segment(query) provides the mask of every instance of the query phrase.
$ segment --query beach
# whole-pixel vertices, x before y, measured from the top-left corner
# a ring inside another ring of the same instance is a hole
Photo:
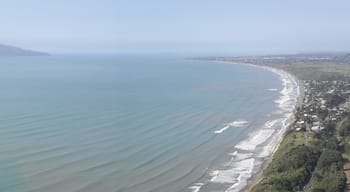
[[[285,77],[296,86],[296,95],[295,95],[293,104],[287,107],[291,107],[289,110],[285,109],[290,112],[287,115],[283,125],[283,129],[281,131],[277,136],[276,134],[276,142],[273,144],[276,146],[271,146],[272,151],[268,156],[267,154],[266,159],[258,172],[253,176],[249,179],[248,184],[244,189],[243,191],[250,191],[252,187],[256,184],[261,180],[263,176],[262,174],[264,170],[271,162],[275,153],[283,139],[284,134],[287,130],[289,126],[293,121],[294,116],[296,111],[295,112],[296,107],[300,105],[302,101],[303,93],[303,87],[298,79],[293,75],[287,72],[282,70],[264,66],[263,68],[265,68],[274,72],[275,73],[279,74],[283,80],[284,84],[286,80],[282,77]]]
[[[294,120],[295,109],[300,100],[301,88],[297,79],[289,73],[282,70],[269,67],[250,64],[244,64],[228,62],[222,62],[220,63],[244,65],[261,68],[272,72],[278,75],[283,85],[283,89],[280,92],[280,97],[275,102],[279,109],[276,113],[282,114],[282,116],[277,118],[273,118],[265,123],[261,128],[259,128],[250,134],[249,137],[234,146],[235,150],[232,154],[232,158],[230,162],[228,162],[228,169],[216,170],[212,172],[211,182],[216,183],[225,184],[226,187],[225,192],[231,192],[248,191],[261,179],[263,171],[271,161],[274,153],[283,139],[284,134],[288,128],[288,127]],[[278,91],[272,88],[268,91]]]
[[[282,135],[279,141],[272,152],[267,158],[265,162],[263,164],[261,168],[258,172],[258,173],[251,177],[249,180],[248,184],[242,191],[246,192],[250,192],[254,186],[262,180],[263,176],[263,172],[272,161],[273,158],[276,151],[280,145],[283,140],[284,135]],[[294,76],[293,77],[298,83],[299,94],[297,102],[295,108],[299,107],[302,103],[304,88],[300,81]],[[288,129],[288,125],[287,124],[286,130]]]

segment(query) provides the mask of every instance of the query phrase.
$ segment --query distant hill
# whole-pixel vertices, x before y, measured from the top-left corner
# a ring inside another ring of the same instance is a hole
[[[344,63],[350,63],[350,54],[346,54],[344,55],[339,56],[338,55],[337,60]]]
[[[35,51],[31,50],[28,50],[12,46],[11,46],[0,44],[0,56],[45,56],[49,55],[48,53]]]

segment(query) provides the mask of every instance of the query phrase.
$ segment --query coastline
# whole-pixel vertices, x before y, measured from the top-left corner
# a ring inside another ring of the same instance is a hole
[[[289,126],[290,126],[290,123],[289,123],[281,138],[280,137],[279,143],[275,146],[273,151],[268,157],[263,164],[261,168],[258,172],[258,173],[252,176],[250,180],[248,180],[248,184],[247,185],[242,191],[243,192],[250,192],[254,186],[260,182],[263,178],[263,173],[264,171],[269,165],[272,161],[274,157],[275,153],[279,147],[283,140],[286,132],[287,131]],[[303,100],[304,94],[304,87],[301,82],[302,81],[296,78],[296,77],[292,75],[298,83],[299,94],[295,108],[293,114],[294,117],[296,112],[295,109],[301,105]]]
[[[253,176],[249,179],[248,179],[246,187],[245,187],[240,191],[244,192],[248,192],[251,191],[253,187],[263,179],[263,172],[271,162],[273,158],[275,153],[283,140],[285,134],[289,127],[292,122],[287,122],[289,123],[285,125],[283,132],[278,139],[278,141],[275,146],[274,146],[271,154],[269,154],[263,163],[260,169],[261,170],[258,170],[256,174],[252,175]],[[227,64],[232,64],[247,65],[249,66],[262,68],[270,71],[278,75],[282,76],[284,75],[280,73],[282,73],[286,74],[296,82],[297,89],[298,91],[297,96],[297,100],[293,108],[293,111],[291,115],[287,120],[289,120],[294,117],[296,112],[296,108],[300,106],[302,103],[304,92],[304,88],[301,82],[297,77],[290,73],[284,70],[270,67],[266,66],[255,65],[253,64],[243,63],[227,62]]]
[[[285,125],[285,128],[283,133],[279,139],[279,141],[277,144],[274,148],[272,152],[267,158],[260,169],[257,174],[253,175],[249,181],[248,182],[247,186],[241,191],[246,192],[247,192],[251,191],[253,187],[263,179],[263,172],[268,166],[271,163],[276,152],[283,140],[286,132],[290,126],[290,124],[293,122],[289,122],[289,123]],[[298,93],[297,100],[294,106],[292,116],[289,118],[294,118],[296,111],[296,110],[302,103],[304,95],[304,87],[302,81],[292,74],[284,70],[271,67],[255,65],[253,64],[246,64],[248,65],[258,67],[267,68],[273,72],[277,73],[282,72],[288,74],[297,84]]]
[[[268,166],[271,162],[277,149],[278,149],[290,125],[294,120],[296,110],[302,102],[303,96],[303,85],[301,81],[296,77],[292,74],[286,71],[281,69],[258,65],[245,63],[240,63],[228,61],[211,61],[213,62],[226,64],[243,65],[261,68],[265,70],[268,70],[280,76],[283,85],[283,89],[279,100],[281,100],[279,104],[282,105],[285,98],[288,103],[289,99],[294,100],[293,106],[279,106],[284,112],[283,120],[281,120],[281,124],[279,129],[277,128],[269,138],[273,141],[269,142],[264,142],[266,146],[262,147],[263,151],[262,153],[258,152],[255,152],[255,158],[262,158],[263,160],[260,164],[253,161],[253,166],[249,173],[249,177],[246,175],[241,177],[246,180],[242,182],[235,183],[229,188],[224,191],[231,192],[237,192],[241,191],[246,192],[250,191],[258,182],[262,180],[263,176],[263,172]],[[293,84],[293,91],[295,87],[296,93],[289,93],[288,90],[286,92],[288,82]],[[256,131],[263,130],[265,128],[260,128]],[[294,98],[290,98],[290,96],[295,96]],[[251,138],[246,138],[249,140]],[[284,107],[288,107],[287,109]]]

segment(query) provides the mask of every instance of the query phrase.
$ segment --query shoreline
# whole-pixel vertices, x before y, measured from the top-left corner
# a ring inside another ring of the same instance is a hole
[[[289,122],[289,123],[285,125],[283,132],[279,138],[278,139],[277,145],[274,146],[271,154],[268,155],[262,164],[262,165],[256,174],[252,175],[252,177],[247,181],[247,185],[241,190],[239,191],[243,192],[247,192],[251,191],[253,187],[263,179],[263,173],[264,171],[269,165],[271,163],[276,152],[283,140],[286,133],[292,122]],[[292,114],[285,120],[290,120],[290,119],[295,117],[296,110],[301,104],[303,99],[304,93],[304,88],[301,82],[297,77],[290,73],[284,70],[267,66],[262,66],[253,64],[243,63],[227,62],[227,64],[232,64],[247,65],[249,66],[262,68],[270,71],[278,75],[282,78],[283,74],[282,73],[286,74],[295,82],[296,82],[297,89],[298,91],[295,105],[294,105]]]
[[[296,110],[301,104],[303,99],[304,94],[304,90],[303,83],[297,77],[290,73],[284,70],[267,66],[258,65],[247,63],[239,63],[230,61],[202,60],[194,60],[197,61],[206,61],[220,63],[225,64],[238,65],[242,65],[261,68],[272,72],[278,75],[282,81],[283,87],[280,98],[278,99],[282,100],[284,96],[289,96],[283,92],[287,87],[287,81],[292,82],[293,85],[296,91],[295,103],[292,104],[294,105],[288,109],[291,111],[286,110],[283,114],[287,113],[287,116],[283,116],[282,124],[280,130],[276,130],[270,138],[275,141],[272,145],[270,150],[269,148],[267,156],[263,156],[263,160],[261,164],[257,167],[253,167],[258,170],[252,170],[250,178],[247,178],[243,186],[237,190],[231,187],[228,191],[235,190],[233,191],[248,192],[258,183],[263,179],[263,172],[268,166],[271,162],[277,150],[282,142],[284,138],[285,134],[293,121],[294,121]],[[266,146],[267,147],[271,143],[267,143]],[[284,108],[279,106],[278,108]],[[261,128],[257,130],[264,129]]]
[[[246,186],[241,192],[250,192],[254,186],[260,182],[263,178],[263,173],[265,169],[269,166],[273,159],[275,154],[283,140],[285,135],[289,128],[292,122],[288,122],[290,123],[286,124],[284,130],[282,134],[278,140],[278,142],[276,146],[274,146],[272,153],[269,155],[263,163],[259,171],[249,179]],[[262,66],[251,64],[245,64],[251,66],[264,68],[269,70],[279,75],[281,75],[278,73],[282,72],[286,74],[293,79],[296,83],[297,89],[298,91],[295,106],[294,104],[293,111],[290,118],[289,116],[288,119],[293,118],[293,120],[296,114],[296,110],[302,103],[304,95],[304,87],[302,81],[292,74],[291,73],[281,69],[266,66]]]

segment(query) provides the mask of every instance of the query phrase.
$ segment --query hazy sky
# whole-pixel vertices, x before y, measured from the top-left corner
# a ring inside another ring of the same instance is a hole
[[[0,0],[0,43],[9,44],[28,48],[53,52],[117,52],[175,52],[243,54],[327,51],[350,51],[350,0],[344,0],[237,0],[96,0]]]

